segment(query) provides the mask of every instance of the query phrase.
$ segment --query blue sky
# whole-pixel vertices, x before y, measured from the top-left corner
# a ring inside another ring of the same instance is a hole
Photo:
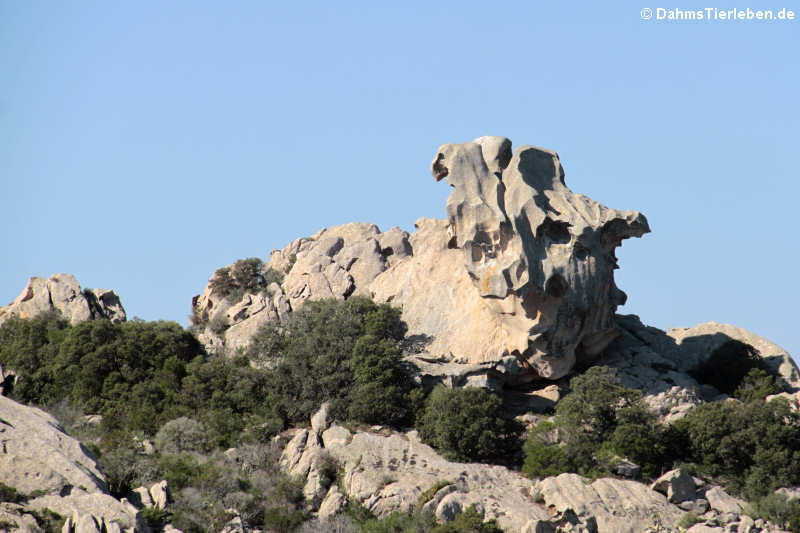
[[[664,4],[639,3],[443,2],[49,2],[0,0],[0,303],[14,299],[30,276],[72,272],[83,286],[116,289],[130,316],[186,322],[191,300],[215,269],[242,257],[267,257],[271,250],[327,226],[358,220],[411,230],[417,217],[443,217],[448,186],[433,181],[427,167],[440,143],[468,141],[484,134],[509,136],[516,145],[533,144],[559,151],[569,187],[617,209],[636,209],[647,215],[654,233],[623,243],[617,282],[630,298],[620,312],[638,314],[649,324],[664,328],[713,320],[745,327],[800,355],[797,213],[800,161],[800,21],[643,21],[639,11]],[[788,4],[736,5],[764,9],[799,8]],[[708,6],[689,2],[674,7],[697,9]]]

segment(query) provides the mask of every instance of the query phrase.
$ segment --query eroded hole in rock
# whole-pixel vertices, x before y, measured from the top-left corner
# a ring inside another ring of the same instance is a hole
[[[444,154],[439,153],[432,167],[434,177],[437,182],[444,178],[449,174],[449,170],[441,163],[444,158]]]
[[[470,247],[471,253],[471,258],[472,262],[478,262],[482,259],[483,255],[483,250],[481,246],[477,243],[473,242]]]
[[[560,274],[554,274],[546,281],[545,288],[545,295],[549,297],[560,298],[564,296],[568,287],[566,280]]]
[[[559,221],[555,221],[547,217],[538,227],[536,231],[536,237],[539,239],[548,238],[553,244],[568,244],[572,238],[569,232],[570,223]]]
[[[381,250],[381,255],[384,255],[382,256],[387,257],[393,255],[394,253],[393,249],[391,247],[387,247]]]

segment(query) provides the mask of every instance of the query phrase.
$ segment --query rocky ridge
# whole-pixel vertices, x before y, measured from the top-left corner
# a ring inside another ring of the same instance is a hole
[[[64,433],[57,420],[40,409],[23,405],[0,395],[0,480],[27,497],[22,504],[0,503],[0,520],[16,524],[16,530],[21,533],[41,531],[31,513],[48,509],[68,519],[63,533],[137,532],[142,533],[149,531],[139,514],[139,509],[124,500],[120,501],[108,494],[105,477],[98,468],[95,459],[87,453],[78,441]]]
[[[285,448],[280,462],[287,472],[304,480],[304,493],[322,519],[339,512],[350,498],[379,516],[385,516],[394,511],[429,509],[439,520],[448,521],[472,504],[483,511],[487,519],[495,518],[505,531],[516,533],[648,533],[677,531],[677,524],[688,511],[697,513],[699,522],[688,530],[695,532],[730,533],[779,532],[778,528],[761,520],[757,523],[746,514],[744,502],[727,494],[722,488],[692,477],[680,469],[666,473],[650,486],[634,481],[611,478],[591,480],[575,474],[563,474],[534,481],[500,466],[449,462],[420,441],[415,431],[400,433],[378,427],[354,432],[328,419],[327,406],[323,406],[312,418],[310,429],[297,430]],[[322,470],[330,457],[340,466],[339,483],[325,484]]]
[[[205,290],[193,299],[193,315],[200,318],[200,337],[211,351],[231,353],[246,346],[259,325],[267,321],[283,319],[306,300],[363,294],[402,308],[412,342],[412,354],[422,367],[431,362],[447,364],[427,369],[453,381],[516,383],[540,378],[557,379],[567,374],[579,359],[587,361],[597,356],[619,333],[614,322],[614,311],[627,298],[614,284],[613,271],[617,266],[614,250],[625,239],[649,232],[646,218],[637,212],[612,210],[566,188],[563,169],[555,152],[524,145],[512,153],[510,140],[502,137],[483,137],[470,143],[442,145],[430,167],[436,180],[445,179],[454,188],[447,203],[448,220],[419,219],[411,236],[397,227],[382,233],[371,224],[349,224],[324,230],[272,252],[264,267],[284,274],[283,284],[272,284],[266,294],[247,294],[234,303],[213,288],[213,276]]]
[[[18,297],[8,305],[0,307],[0,325],[13,316],[24,318],[31,317],[47,311],[58,311],[73,325],[83,321],[104,318],[116,323],[126,321],[126,314],[118,295],[113,290],[101,289],[82,289],[75,277],[70,274],[58,273],[49,278],[31,277]]]

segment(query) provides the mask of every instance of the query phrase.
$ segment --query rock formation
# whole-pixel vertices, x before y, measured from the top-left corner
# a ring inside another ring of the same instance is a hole
[[[576,532],[653,533],[677,530],[676,524],[688,510],[696,513],[703,527],[719,527],[721,531],[778,531],[763,521],[758,529],[750,529],[754,521],[745,515],[745,503],[727,494],[722,488],[692,477],[682,470],[669,471],[650,486],[634,481],[602,477],[593,481],[576,474],[563,474],[534,481],[500,466],[449,462],[420,441],[415,431],[399,433],[381,429],[353,432],[329,420],[327,409],[324,405],[312,419],[311,428],[297,430],[283,452],[280,464],[289,473],[305,481],[304,493],[321,517],[330,516],[342,509],[348,499],[357,501],[381,518],[397,510],[429,509],[442,521],[452,520],[471,504],[484,511],[486,519],[495,518],[508,533]],[[328,485],[320,483],[326,455],[339,464],[339,482]]]
[[[471,143],[442,145],[432,163],[432,172],[437,181],[445,178],[453,190],[447,202],[450,238],[448,245],[460,251],[469,276],[479,295],[495,317],[499,337],[482,352],[462,354],[471,362],[513,354],[538,376],[554,379],[569,373],[577,358],[596,356],[617,335],[613,318],[617,306],[625,302],[626,296],[614,284],[613,271],[617,266],[614,251],[624,238],[640,236],[650,231],[646,219],[638,212],[609,209],[584,196],[574,194],[565,184],[563,170],[556,152],[528,146],[519,147],[512,155],[510,140],[500,137],[482,137]]]
[[[28,497],[24,504],[6,504],[0,511],[0,520],[13,521],[21,531],[39,531],[28,512],[48,509],[68,519],[65,533],[116,532],[148,531],[136,508],[124,501],[120,502],[108,494],[105,478],[98,468],[95,460],[86,453],[78,441],[65,434],[55,419],[39,409],[19,404],[8,398],[0,396],[0,481]]]
[[[32,317],[47,311],[59,311],[72,325],[88,320],[106,318],[116,323],[126,321],[126,313],[116,292],[105,289],[90,289],[82,290],[75,277],[69,274],[59,273],[47,278],[31,277],[18,297],[9,305],[0,307],[0,325],[13,316],[24,318]]]
[[[471,143],[441,146],[431,167],[436,180],[445,178],[454,189],[447,203],[448,221],[420,219],[412,236],[396,228],[383,233],[373,224],[349,224],[324,230],[273,252],[264,267],[285,274],[283,284],[271,286],[268,294],[246,294],[237,302],[227,301],[210,286],[193,300],[193,312],[201,324],[201,340],[213,351],[233,351],[247,344],[258,326],[269,320],[282,319],[308,299],[341,298],[360,293],[402,308],[419,364],[448,363],[429,370],[457,381],[476,379],[483,385],[492,379],[502,382],[563,377],[579,359],[596,357],[618,334],[614,322],[614,311],[626,298],[614,283],[615,249],[623,239],[648,233],[647,219],[637,212],[612,210],[567,189],[557,153],[524,145],[512,153],[510,140],[500,137],[483,137]]]

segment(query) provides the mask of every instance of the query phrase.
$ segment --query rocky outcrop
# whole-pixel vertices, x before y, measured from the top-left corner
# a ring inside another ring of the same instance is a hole
[[[68,519],[64,533],[120,532],[148,531],[136,508],[124,501],[120,502],[106,493],[106,482],[94,459],[87,454],[79,442],[66,434],[53,417],[39,409],[19,404],[8,398],[0,396],[0,480],[27,497],[27,501],[18,505],[7,504],[0,512],[0,521],[8,514],[22,531],[41,531],[31,526],[29,512],[48,509]]]
[[[61,494],[76,490],[91,493],[100,493],[106,491],[106,482],[94,459],[86,454],[78,441],[66,435],[54,418],[40,409],[22,405],[0,395],[0,480],[27,495],[34,492]]]
[[[82,290],[75,277],[69,274],[59,273],[47,278],[31,277],[20,295],[10,304],[0,308],[0,325],[13,316],[24,318],[32,317],[48,311],[58,311],[73,325],[83,321],[104,318],[116,323],[126,321],[126,315],[118,295],[113,291],[105,289],[90,289]]]
[[[578,358],[589,358],[600,353],[617,335],[613,317],[615,309],[626,301],[625,294],[616,287],[613,277],[617,262],[614,252],[624,239],[650,232],[645,217],[637,212],[609,209],[584,196],[574,194],[565,184],[563,168],[556,152],[524,145],[512,153],[510,140],[502,137],[482,137],[470,143],[442,145],[432,162],[432,172],[436,180],[446,179],[453,190],[447,202],[449,239],[448,246],[458,250],[475,290],[494,316],[499,331],[490,351],[468,351],[460,355],[472,362],[513,354],[535,375],[555,380],[569,372]]]
[[[637,212],[612,210],[573,192],[565,185],[563,169],[555,152],[523,145],[512,153],[510,140],[500,137],[483,137],[471,143],[444,145],[438,150],[431,169],[436,179],[445,179],[454,188],[446,207],[449,220],[420,219],[412,236],[397,228],[382,232],[372,224],[354,223],[323,230],[310,237],[298,239],[271,254],[263,269],[283,273],[283,282],[270,287],[266,294],[246,294],[235,303],[213,289],[212,282],[192,303],[202,342],[212,351],[232,352],[247,345],[258,327],[265,322],[282,319],[309,299],[334,298],[342,299],[361,294],[401,307],[409,328],[410,354],[422,371],[457,385],[471,383],[485,386],[543,378],[556,379],[566,375],[577,361],[594,358],[618,335],[613,313],[626,297],[614,284],[615,250],[622,240],[649,232],[646,218]]]
[[[353,295],[368,295],[371,282],[387,268],[411,254],[411,247],[407,233],[396,227],[382,233],[374,224],[352,223],[321,230],[312,237],[297,239],[280,250],[274,250],[263,266],[263,272],[272,270],[283,275],[282,283],[274,283],[258,294],[246,293],[236,301],[214,289],[212,277],[204,291],[193,299],[192,308],[199,327],[199,338],[210,352],[234,354],[237,349],[246,347],[260,326],[268,322],[287,319],[292,310],[299,308],[305,301],[328,298],[345,299]]]
[[[616,315],[616,323],[621,335],[607,347],[596,362],[616,369],[623,385],[643,391],[645,402],[667,422],[673,421],[685,415],[695,405],[718,398],[720,393],[712,387],[698,384],[687,372],[711,355],[714,349],[731,340],[737,340],[753,346],[782,379],[783,385],[787,390],[796,391],[800,388],[800,373],[794,361],[785,350],[765,339],[747,331],[727,324],[707,323],[690,328],[675,328],[665,331],[646,325],[635,315]]]
[[[353,432],[327,420],[327,412],[323,408],[314,418],[311,429],[298,430],[285,449],[280,462],[287,473],[300,477],[306,481],[304,492],[317,504],[320,516],[330,516],[342,508],[347,498],[357,501],[379,516],[412,509],[430,510],[441,521],[451,520],[472,504],[485,513],[487,519],[495,518],[508,533],[527,532],[606,531],[640,533],[674,526],[685,512],[668,501],[667,497],[638,482],[606,478],[591,481],[573,473],[535,481],[500,466],[449,462],[419,440],[416,432],[398,433],[381,430]],[[328,487],[319,484],[321,458],[327,455],[339,464],[339,480]]]

